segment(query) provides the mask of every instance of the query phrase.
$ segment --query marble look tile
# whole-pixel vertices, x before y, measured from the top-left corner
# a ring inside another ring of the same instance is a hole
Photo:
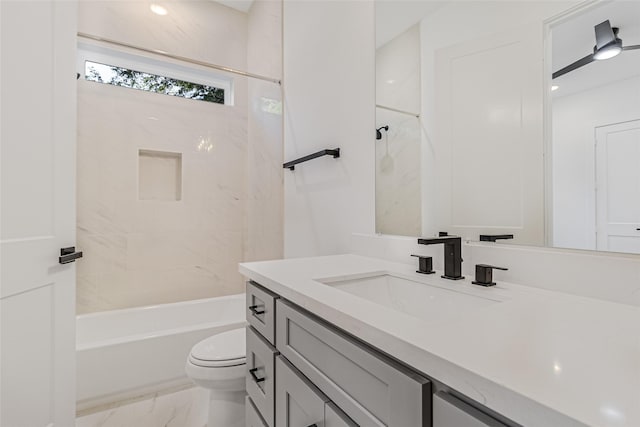
[[[245,260],[261,260],[283,258],[284,210],[283,170],[282,123],[281,110],[265,108],[274,104],[265,104],[265,99],[278,103],[282,98],[279,88],[264,82],[251,81],[249,85],[249,96],[250,100],[248,134],[248,166],[247,170],[248,182],[246,227],[247,225]]]
[[[420,121],[415,117],[384,110],[378,108],[376,112],[376,127],[388,125],[390,129],[386,132],[382,132],[384,138],[375,141],[376,147],[376,232],[385,234],[417,236],[421,234],[421,169],[420,155],[421,149],[421,142]]]
[[[282,171],[282,114],[277,107],[282,98],[281,88],[276,84],[235,76],[233,81],[234,105],[221,105],[194,101],[78,80],[78,243],[85,251],[85,259],[78,269],[77,307],[80,313],[224,295],[243,292],[243,280],[237,271],[237,264],[249,256],[254,260],[282,257],[283,204]],[[161,18],[149,12],[147,3],[81,0],[79,16],[81,31],[245,70],[249,63],[259,72],[281,76],[281,2],[275,1],[255,2],[249,14],[243,14],[213,2],[185,1],[168,3],[169,14]],[[180,153],[182,162],[180,200],[140,200],[138,192],[138,150],[148,150]]]
[[[160,426],[171,427],[203,427],[207,424],[208,410],[208,395],[206,390],[198,387],[193,387],[188,389],[169,394],[155,396],[151,398],[126,404],[99,412],[77,418],[75,427],[156,427]]]
[[[88,255],[78,271],[78,312],[86,312],[225,295],[241,291],[241,279],[235,266],[242,260],[245,222],[247,135],[246,111],[242,108],[222,109],[218,106],[80,81],[79,86],[80,126],[78,155],[79,171],[78,241]],[[182,153],[182,199],[178,201],[152,200],[137,200],[137,159],[139,148]],[[212,151],[205,152],[198,149],[197,143],[203,135],[213,135],[217,143]],[[233,122],[238,136],[230,135],[226,121],[239,115],[245,119]],[[106,126],[117,121],[121,126]]]
[[[247,18],[246,14],[213,2],[205,1],[178,1],[162,2],[169,13],[163,17],[150,12],[148,1],[110,1],[80,0],[79,5],[79,31],[151,49],[156,49],[187,57],[235,68],[246,69]]]
[[[277,0],[259,0],[253,2],[248,14],[248,51],[247,55],[248,59],[247,65],[249,71],[255,73],[277,78],[281,78],[282,74],[282,65],[281,56],[273,53],[282,52],[282,2]]]

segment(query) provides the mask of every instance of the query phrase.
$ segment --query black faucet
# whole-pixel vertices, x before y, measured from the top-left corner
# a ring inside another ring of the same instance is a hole
[[[435,238],[418,238],[418,244],[428,245],[439,244],[444,244],[444,263],[445,265],[443,278],[454,280],[460,280],[465,278],[462,275],[462,264],[463,260],[461,255],[462,243],[461,237],[453,236],[443,236]]]

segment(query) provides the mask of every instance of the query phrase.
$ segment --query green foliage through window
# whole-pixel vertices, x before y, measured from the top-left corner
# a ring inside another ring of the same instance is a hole
[[[224,89],[190,82],[173,78],[136,71],[125,68],[86,61],[85,64],[85,79],[92,81],[168,95],[177,96],[189,99],[199,100],[221,104],[224,104]]]

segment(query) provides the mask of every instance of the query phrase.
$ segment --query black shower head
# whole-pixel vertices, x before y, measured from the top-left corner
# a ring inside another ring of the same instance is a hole
[[[383,129],[386,131],[390,130],[388,125],[385,126],[383,126],[377,129],[376,130],[376,140],[381,140],[382,138],[381,130]]]

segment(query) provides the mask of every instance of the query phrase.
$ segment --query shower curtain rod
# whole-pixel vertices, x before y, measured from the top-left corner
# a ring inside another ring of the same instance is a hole
[[[78,38],[79,37],[101,42],[103,42],[122,47],[156,55],[197,65],[243,76],[262,80],[281,85],[281,81],[280,80],[227,67],[188,58],[168,53],[163,51],[144,48],[113,40],[80,32],[77,33]]]
[[[395,112],[408,115],[413,116],[417,118],[420,118],[420,114],[417,114],[413,112],[410,112],[393,108],[384,106],[377,104],[376,103],[376,107],[379,108]]]

